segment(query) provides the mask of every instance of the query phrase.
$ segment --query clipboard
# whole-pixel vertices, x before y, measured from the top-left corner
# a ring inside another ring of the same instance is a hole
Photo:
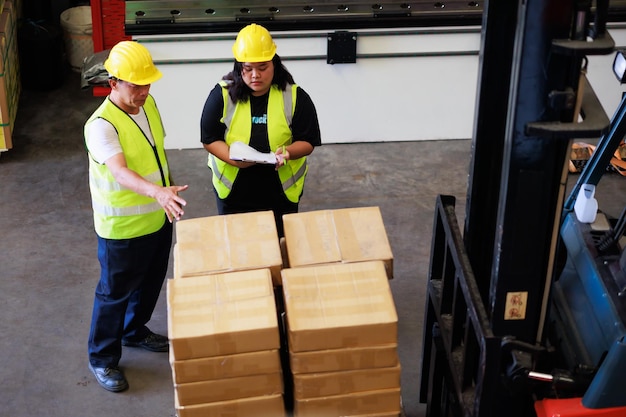
[[[230,149],[229,154],[230,159],[237,161],[252,162],[275,165],[277,161],[276,156],[273,152],[265,153],[260,152],[256,150],[248,145],[242,142],[236,141],[230,145]]]

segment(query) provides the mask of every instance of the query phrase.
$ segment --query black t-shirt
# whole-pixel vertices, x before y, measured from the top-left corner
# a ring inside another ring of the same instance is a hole
[[[227,200],[230,205],[237,205],[242,208],[255,209],[269,209],[276,206],[277,201],[287,199],[284,195],[277,171],[273,165],[257,164],[248,168],[240,169],[232,190]],[[315,107],[309,95],[298,86],[296,104],[291,126],[293,141],[306,141],[315,146],[321,146],[321,139],[319,125]],[[221,87],[218,83],[210,93],[205,103],[201,118],[201,142],[206,145],[218,140],[224,141],[226,127],[220,120],[223,114],[224,104]],[[252,116],[252,128],[249,145],[260,152],[269,152],[270,148],[267,129],[267,116],[268,94],[261,96],[250,96],[250,100]]]

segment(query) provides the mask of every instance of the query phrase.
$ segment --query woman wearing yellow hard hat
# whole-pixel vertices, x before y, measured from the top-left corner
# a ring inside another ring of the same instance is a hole
[[[316,110],[310,96],[300,87],[296,85],[292,76],[282,63],[271,35],[262,25],[250,24],[239,32],[232,49],[235,60],[234,67],[211,91],[204,105],[201,120],[201,141],[209,154],[209,167],[212,172],[212,182],[216,194],[218,214],[227,214],[267,210],[274,211],[279,236],[283,236],[282,215],[297,212],[307,170],[307,158],[321,142],[320,131]],[[230,146],[236,142],[241,142],[256,151],[271,157],[263,162],[249,162],[255,158],[237,158],[231,155]]]

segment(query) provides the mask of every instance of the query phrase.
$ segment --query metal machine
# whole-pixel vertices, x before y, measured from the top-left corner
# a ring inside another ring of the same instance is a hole
[[[345,0],[341,1],[317,0],[310,2],[286,0],[245,0],[241,1],[219,0],[208,2],[196,0],[126,0],[125,26],[127,34],[182,33],[237,31],[244,25],[251,22],[261,23],[271,31],[286,30],[377,28],[479,24],[482,12],[482,2],[471,0],[431,1],[419,0],[383,0],[370,2],[361,0]]]
[[[490,2],[485,5],[478,95],[476,111],[464,233],[457,224],[453,196],[439,196],[436,207],[425,318],[420,401],[427,403],[428,417],[468,416],[547,417],[626,416],[626,385],[621,381],[626,369],[626,255],[620,240],[625,228],[626,213],[614,220],[593,206],[593,192],[626,132],[626,104],[624,99],[612,120],[607,118],[585,77],[587,56],[614,53],[614,42],[606,30],[608,1],[532,0],[515,2]],[[599,139],[597,148],[567,200],[565,197],[571,141],[584,138]],[[593,220],[583,218],[584,202]]]
[[[396,28],[479,25],[483,14],[485,1],[475,0],[381,0],[377,1],[355,0],[334,1],[330,0],[297,1],[289,0],[217,0],[209,2],[197,0],[125,0],[124,32],[129,35],[198,33],[213,33],[236,31],[250,22],[261,23],[271,31],[288,30],[339,30],[369,28]],[[615,0],[609,9],[610,18],[622,22],[626,14],[626,3],[622,0]]]

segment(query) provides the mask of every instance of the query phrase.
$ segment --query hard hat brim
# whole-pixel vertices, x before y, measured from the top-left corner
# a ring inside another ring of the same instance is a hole
[[[146,85],[151,84],[157,81],[162,78],[163,73],[162,75],[161,71],[155,68],[155,71],[153,75],[140,80],[134,81],[130,81],[134,83],[132,84],[141,85]]]

